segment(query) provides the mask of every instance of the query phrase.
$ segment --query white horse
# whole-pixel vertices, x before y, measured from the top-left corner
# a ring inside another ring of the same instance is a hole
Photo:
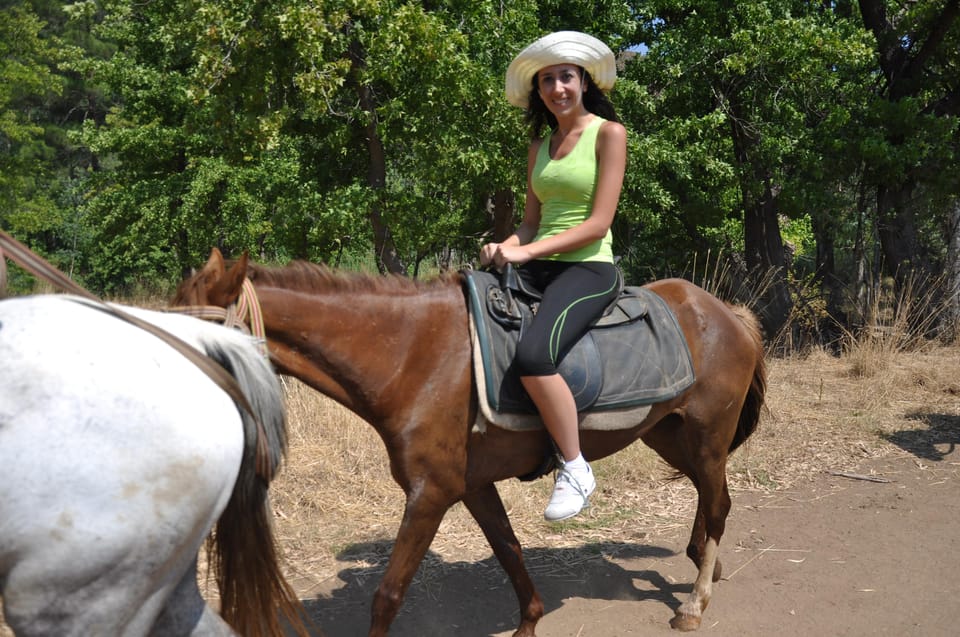
[[[242,388],[249,410],[239,407],[224,389],[168,343],[91,302],[76,297],[46,295],[0,300],[0,589],[6,621],[17,635],[280,635],[285,621],[303,635],[302,606],[278,567],[266,490],[286,448],[285,415],[279,381],[251,338],[235,331],[189,317],[122,306],[113,306],[168,331],[220,363]],[[207,548],[220,589],[222,619],[200,597],[196,572],[198,551],[218,523]],[[257,445],[268,448],[267,476],[255,474]]]

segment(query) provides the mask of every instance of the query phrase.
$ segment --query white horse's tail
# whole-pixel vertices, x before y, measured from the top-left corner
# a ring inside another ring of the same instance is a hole
[[[286,580],[281,570],[268,501],[268,482],[257,475],[255,469],[259,430],[263,432],[274,476],[286,451],[287,440],[285,412],[281,387],[273,369],[257,348],[239,346],[236,339],[201,339],[206,353],[235,377],[254,414],[238,406],[244,425],[245,449],[237,481],[230,499],[208,542],[207,549],[211,570],[215,573],[221,596],[221,615],[241,636],[284,636],[281,620],[286,620],[298,635],[309,635],[305,625],[306,613],[296,593]],[[256,418],[263,428],[257,428]]]
[[[258,444],[257,438],[258,420],[266,437],[266,448],[271,469],[270,480],[274,478],[287,450],[286,417],[282,391],[279,381],[270,363],[256,348],[239,346],[234,340],[209,339],[200,337],[205,353],[234,377],[253,412],[249,413],[244,407],[237,405],[244,423],[245,443],[244,463],[253,462]]]

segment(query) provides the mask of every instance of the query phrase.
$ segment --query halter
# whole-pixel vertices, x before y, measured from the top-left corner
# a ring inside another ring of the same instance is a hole
[[[212,321],[217,321],[228,327],[238,329],[247,334],[251,334],[257,339],[259,348],[265,357],[269,358],[266,342],[265,328],[262,311],[256,291],[250,279],[245,276],[237,301],[224,308],[219,306],[209,305],[201,305],[164,308],[164,311],[182,313],[195,318]]]
[[[247,400],[235,378],[218,363],[175,335],[103,301],[76,283],[38,255],[0,229],[0,296],[5,292],[5,257],[10,259],[32,274],[53,284],[63,290],[89,300],[105,311],[158,337],[179,352],[203,371],[243,409],[252,417],[257,427],[256,458],[256,474],[269,483],[275,469],[271,463],[267,447],[265,431],[261,422]],[[258,302],[253,292],[255,312],[259,317],[259,331],[258,338],[262,338],[263,324]],[[261,342],[261,351],[265,351],[265,344]]]

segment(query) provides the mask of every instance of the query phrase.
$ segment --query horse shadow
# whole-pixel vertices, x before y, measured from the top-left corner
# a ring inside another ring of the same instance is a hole
[[[428,637],[455,634],[465,637],[488,637],[515,630],[520,621],[517,600],[508,578],[495,557],[469,562],[446,562],[435,552],[429,550],[408,590],[401,608],[390,629],[390,637]],[[566,599],[576,597],[593,600],[650,601],[664,604],[664,617],[670,617],[681,603],[679,597],[692,591],[691,583],[674,583],[661,576],[657,570],[644,568],[636,570],[626,568],[615,560],[660,560],[679,556],[677,552],[661,547],[619,542],[604,542],[569,548],[532,547],[524,549],[524,561],[544,604],[545,615],[561,607]],[[372,599],[386,568],[393,541],[379,541],[353,545],[338,555],[338,559],[363,564],[343,569],[337,576],[344,583],[329,594],[304,601],[306,611],[327,637],[353,637],[366,634],[369,628]]]
[[[915,412],[906,416],[911,420],[917,421],[925,425],[916,429],[899,431],[883,435],[884,439],[896,445],[902,449],[920,458],[932,461],[941,461],[954,452],[960,442],[960,416],[953,414]],[[946,450],[941,449],[945,446]]]

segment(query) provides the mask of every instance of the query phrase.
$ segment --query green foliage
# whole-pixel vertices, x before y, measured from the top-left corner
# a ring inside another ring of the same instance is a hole
[[[42,37],[43,21],[26,6],[11,6],[0,12],[0,227],[24,237],[31,237],[58,227],[62,220],[60,211],[48,187],[54,176],[53,149],[45,138],[44,104],[64,90],[64,81],[54,72],[58,60],[69,51],[56,41]]]
[[[481,230],[477,221],[482,219],[476,206],[476,193],[490,187],[490,178],[511,179],[506,175],[498,175],[494,159],[507,134],[504,126],[497,129],[496,122],[511,119],[498,98],[501,88],[489,71],[473,62],[467,52],[466,39],[439,19],[410,4],[399,7],[364,44],[368,71],[361,81],[371,83],[379,96],[377,128],[388,158],[387,183],[381,198],[384,216],[409,264],[449,244],[457,248],[465,236]]]

